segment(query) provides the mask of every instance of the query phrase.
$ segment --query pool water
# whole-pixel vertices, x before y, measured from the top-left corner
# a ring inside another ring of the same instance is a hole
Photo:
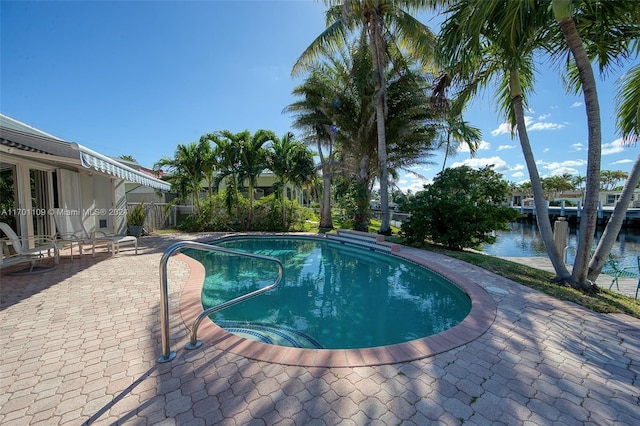
[[[252,237],[235,237],[214,242],[217,246],[275,257],[282,261],[284,266],[283,282],[273,290],[213,314],[209,317],[221,327],[240,336],[277,345],[308,348],[347,349],[390,345],[429,336],[453,327],[462,321],[471,309],[470,299],[463,291],[449,281],[425,268],[389,255],[316,238],[286,237]],[[271,262],[220,253],[188,252],[205,266],[206,276],[202,292],[202,302],[205,309],[273,283],[277,275],[277,267]]]

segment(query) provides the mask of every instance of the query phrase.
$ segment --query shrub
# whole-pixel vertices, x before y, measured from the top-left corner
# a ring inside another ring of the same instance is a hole
[[[474,247],[482,243],[492,243],[496,240],[493,231],[507,229],[509,223],[518,217],[518,213],[513,209],[503,205],[509,193],[509,184],[505,181],[501,180],[502,176],[488,167],[477,171],[463,165],[463,167],[447,169],[437,175],[432,185],[425,187],[425,191],[418,192],[414,198],[407,203],[406,209],[411,215],[402,226],[401,235],[409,243],[422,243],[427,239],[453,250],[461,250],[466,247]]]

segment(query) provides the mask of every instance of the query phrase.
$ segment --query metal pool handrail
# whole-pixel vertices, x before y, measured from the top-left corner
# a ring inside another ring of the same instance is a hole
[[[200,346],[201,342],[197,340],[197,330],[202,320],[212,313],[236,304],[275,288],[282,281],[283,275],[283,266],[280,260],[273,257],[238,251],[212,245],[188,241],[176,242],[168,248],[163,255],[160,261],[160,309],[161,329],[162,355],[158,358],[158,362],[168,362],[175,358],[177,353],[170,351],[169,332],[168,282],[167,277],[167,263],[170,256],[184,248],[188,248],[206,251],[221,252],[229,254],[265,260],[275,262],[278,267],[278,276],[274,283],[252,292],[212,307],[202,312],[196,319],[190,333],[190,341],[186,346],[187,349],[194,349]]]

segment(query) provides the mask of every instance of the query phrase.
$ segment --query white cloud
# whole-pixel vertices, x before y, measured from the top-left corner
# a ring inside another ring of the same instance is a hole
[[[609,155],[619,153],[624,151],[625,147],[622,138],[619,138],[610,143],[606,143],[602,144],[602,149],[601,154],[604,155]]]
[[[525,116],[525,124],[528,131],[551,130],[556,130],[564,128],[566,124],[549,122],[540,121],[536,121],[535,117],[529,116]],[[495,129],[491,131],[491,136],[499,136],[499,135],[511,133],[512,127],[510,124],[505,122],[501,124]],[[549,117],[551,115],[549,114],[538,116],[538,120],[543,120]]]
[[[540,121],[541,121],[545,120],[551,116],[551,114],[543,114],[538,117],[539,122]]]
[[[582,102],[575,102],[569,107],[571,108],[575,108],[579,107],[583,105]]]
[[[497,151],[507,150],[516,148],[516,145],[500,145],[497,149]]]
[[[554,169],[564,167],[576,167],[585,166],[587,163],[587,161],[582,159],[578,159],[576,160],[568,160],[560,162],[541,162],[543,168],[548,169]]]
[[[491,144],[489,142],[482,140],[478,145],[478,151],[483,150],[488,150],[491,148]],[[457,153],[466,152],[470,152],[470,150],[467,144],[465,143],[461,143],[463,144],[460,144],[457,150]]]
[[[460,167],[465,165],[474,169],[480,169],[486,167],[484,166],[493,165],[493,169],[497,172],[503,174],[509,171],[509,168],[507,164],[502,158],[495,156],[491,157],[479,158],[473,158],[467,159],[461,162],[457,162],[451,165],[451,167]]]
[[[578,175],[579,171],[577,169],[570,167],[558,167],[558,168],[551,170],[551,176],[561,176],[565,174],[574,175]]]
[[[501,123],[497,128],[491,131],[491,136],[496,136],[504,134],[510,134],[512,129],[511,125],[505,122],[506,123]]]
[[[633,163],[633,160],[629,159],[623,159],[611,163],[611,165],[627,164],[632,163]]]
[[[525,173],[521,172],[518,172],[511,174],[511,177],[516,178],[521,178],[525,177]]]
[[[432,179],[428,179],[411,174],[407,174],[396,182],[397,186],[405,193],[410,190],[414,193],[424,190],[424,185],[430,185],[433,181]]]
[[[580,142],[570,145],[571,151],[574,152],[580,151],[584,150],[584,145],[581,143]]]
[[[547,170],[550,172],[542,177],[557,176],[565,174],[578,175],[579,173],[578,167],[586,166],[587,162],[586,160],[579,159],[575,160],[568,160],[560,162],[549,162],[539,161],[537,162],[539,169]]]
[[[527,130],[531,131],[544,130],[557,130],[565,127],[565,125],[563,124],[558,123],[542,122],[536,122],[530,125],[527,125]]]
[[[521,164],[517,164],[517,165],[511,168],[511,171],[515,171],[524,170],[525,168],[525,166]]]

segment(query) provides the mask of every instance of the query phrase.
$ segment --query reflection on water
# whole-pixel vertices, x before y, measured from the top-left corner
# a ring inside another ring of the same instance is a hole
[[[255,237],[226,239],[215,243],[227,248],[277,257],[284,265],[283,282],[273,290],[213,314],[210,318],[219,323],[232,324],[233,328],[242,327],[245,332],[266,339],[264,329],[270,330],[269,340],[275,341],[274,332],[290,342],[303,334],[306,341],[314,342],[325,348],[337,349],[380,346],[408,341],[440,332],[456,325],[465,318],[472,306],[469,297],[452,283],[424,268],[391,256],[318,239]],[[276,269],[271,262],[216,253],[188,252],[205,265],[207,273],[202,293],[202,302],[205,309],[263,287],[275,279]],[[277,344],[288,344],[283,340]]]
[[[483,246],[483,251],[491,255],[509,257],[525,257],[546,256],[547,254],[536,223],[525,223],[513,222],[511,226],[511,231],[497,231],[497,241],[493,244],[487,244]],[[637,257],[640,253],[640,231],[628,229],[621,231],[612,249],[612,254],[625,266],[637,266]],[[570,230],[567,259],[568,264],[573,264],[575,252],[577,247],[577,229],[571,226]],[[597,230],[594,248],[598,242],[603,230]]]

